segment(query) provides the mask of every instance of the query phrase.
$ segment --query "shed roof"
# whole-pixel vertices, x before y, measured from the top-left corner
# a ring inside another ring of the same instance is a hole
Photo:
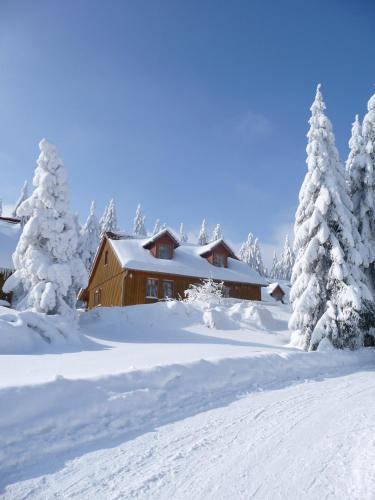
[[[211,278],[224,281],[251,284],[267,285],[266,281],[254,270],[245,263],[236,259],[228,257],[228,268],[217,267],[211,264],[204,258],[200,255],[205,251],[206,246],[195,245],[191,244],[184,244],[175,249],[173,259],[159,259],[154,257],[144,246],[150,239],[114,239],[108,238],[109,241],[122,267],[129,269],[185,276],[201,278]]]

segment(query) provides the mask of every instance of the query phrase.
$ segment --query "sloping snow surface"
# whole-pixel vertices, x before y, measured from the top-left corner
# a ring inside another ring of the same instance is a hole
[[[332,351],[307,353],[287,347],[289,336],[286,329],[290,306],[228,300],[216,306],[171,302],[120,309],[99,309],[81,315],[82,340],[78,344],[49,342],[36,338],[30,354],[0,355],[0,444],[0,493],[5,498],[159,498],[163,499],[250,498],[372,498],[375,482],[371,467],[375,452],[373,432],[375,384],[373,380],[374,349],[353,352]]]

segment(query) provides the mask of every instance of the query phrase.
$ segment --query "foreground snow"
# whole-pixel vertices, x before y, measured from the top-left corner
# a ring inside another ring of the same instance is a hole
[[[63,464],[50,463],[43,471],[35,471],[37,477],[9,486],[3,498],[94,498],[113,499],[117,498],[164,499],[246,499],[250,498],[267,499],[327,498],[361,500],[374,498],[375,480],[373,469],[375,458],[375,437],[373,432],[375,387],[373,371],[364,371],[338,377],[309,381],[287,386],[277,383],[241,397],[227,406],[221,401],[222,406],[160,427],[150,424],[146,432],[130,436],[120,444],[109,440],[99,449]]]
[[[253,494],[261,498],[277,498],[275,491],[285,468],[302,460],[302,440],[299,435],[293,437],[293,422],[307,439],[304,460],[307,479],[312,444],[311,425],[317,427],[314,420],[330,418],[331,394],[343,391],[340,415],[350,416],[351,426],[366,429],[365,422],[369,418],[368,401],[358,399],[358,408],[364,415],[362,419],[350,415],[352,403],[345,388],[350,384],[360,385],[355,372],[374,365],[375,351],[371,349],[355,352],[332,351],[307,353],[288,347],[289,334],[286,330],[290,306],[237,301],[229,299],[217,305],[170,302],[146,306],[94,310],[81,316],[81,337],[74,333],[75,343],[64,341],[55,330],[50,344],[35,334],[27,354],[17,354],[18,337],[35,319],[5,308],[0,313],[0,333],[6,332],[6,344],[0,340],[0,347],[13,348],[14,354],[0,355],[0,407],[7,410],[0,413],[0,490],[6,498],[43,498],[76,496],[80,498],[148,498],[247,498]],[[363,375],[361,390],[364,397],[372,389],[370,375]],[[332,443],[333,449],[348,437],[340,431]],[[9,343],[9,331],[12,327],[17,334],[13,345]],[[278,497],[285,498],[282,491],[288,492],[286,478]],[[310,387],[316,387],[313,398],[308,397]],[[45,325],[50,319],[36,316]],[[228,476],[226,486],[218,479]],[[210,471],[205,479],[200,478],[205,470]],[[318,430],[323,440],[324,425]],[[291,473],[297,485],[297,472]],[[322,387],[322,402],[317,401]],[[303,380],[314,380],[304,385]]]

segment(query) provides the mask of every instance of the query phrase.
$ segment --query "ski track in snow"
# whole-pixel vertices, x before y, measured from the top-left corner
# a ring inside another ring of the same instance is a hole
[[[10,499],[90,498],[95,499],[216,499],[331,499],[375,499],[375,436],[374,432],[375,410],[375,382],[372,371],[368,370],[321,380],[312,380],[282,388],[250,393],[228,405],[201,413],[160,427],[112,448],[98,450],[69,461],[58,471],[8,486],[1,498]]]

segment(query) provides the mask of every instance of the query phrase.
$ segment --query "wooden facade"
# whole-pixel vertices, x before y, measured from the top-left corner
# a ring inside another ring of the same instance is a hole
[[[285,295],[285,293],[284,291],[278,283],[272,290],[270,293],[270,294],[275,300],[280,301],[282,302]]]
[[[197,284],[201,282],[201,278],[197,277],[131,269],[122,267],[107,237],[105,237],[100,246],[90,274],[88,287],[80,293],[79,299],[86,301],[88,309],[99,306],[109,307],[114,306],[123,306],[152,303],[168,298],[183,298],[185,290],[192,284]],[[261,300],[261,285],[224,281],[225,289],[229,297],[247,300]],[[224,245],[220,245],[204,257],[213,263],[215,252],[225,257],[225,266],[227,266],[227,258],[231,255]],[[171,244],[171,239],[162,237],[156,242],[152,242],[147,248],[156,258],[159,244]]]

